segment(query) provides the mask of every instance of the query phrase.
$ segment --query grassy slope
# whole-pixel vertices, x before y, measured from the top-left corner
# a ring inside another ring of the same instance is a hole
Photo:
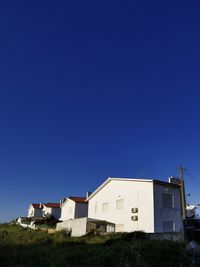
[[[71,238],[66,237],[64,233],[60,232],[50,235],[42,231],[35,231],[28,229],[24,229],[15,225],[0,225],[0,266],[3,267],[20,267],[24,266],[31,267],[46,267],[60,267],[64,266],[75,267],[90,266],[95,267],[99,266],[114,267],[119,266],[130,267],[134,266],[141,267],[185,267],[190,266],[184,244],[176,243],[168,241],[151,241],[144,238],[135,238],[133,234],[114,234],[105,236],[93,237]]]

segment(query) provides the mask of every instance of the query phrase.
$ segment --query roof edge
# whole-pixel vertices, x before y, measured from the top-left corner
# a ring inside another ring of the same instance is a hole
[[[88,201],[91,199],[112,180],[117,181],[124,181],[141,182],[150,182],[154,184],[165,186],[173,187],[176,188],[180,188],[180,185],[175,184],[167,182],[154,179],[146,178],[148,179],[140,178],[116,178],[108,177],[92,194],[85,200]]]
[[[176,184],[163,181],[157,180],[152,181],[155,182],[153,183],[159,185],[163,186],[167,186],[176,188],[180,188],[180,185]]]
[[[71,196],[67,197],[66,197],[64,201],[61,205],[61,209],[69,200],[74,202],[75,203],[87,203],[87,199],[88,198],[84,197]],[[78,200],[78,198],[83,199],[85,199],[85,202],[80,202],[82,201],[78,202],[80,201],[75,201],[76,197]]]

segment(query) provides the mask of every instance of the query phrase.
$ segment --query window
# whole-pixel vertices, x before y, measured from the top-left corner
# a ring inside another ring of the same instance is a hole
[[[106,229],[108,233],[116,231],[115,230],[115,226],[113,225],[107,225],[107,229]]]
[[[118,199],[116,202],[116,209],[123,209],[123,207],[124,203],[122,202],[124,202],[123,199]]]
[[[105,203],[103,203],[102,207],[102,211],[105,212],[107,212],[109,207],[109,203],[107,202]]]
[[[171,232],[175,231],[175,222],[173,221],[163,221],[163,232]]]
[[[94,210],[95,213],[97,213],[98,209],[98,207],[99,206],[95,205]]]
[[[174,198],[172,194],[163,193],[162,196],[162,207],[165,208],[173,208],[174,206]]]

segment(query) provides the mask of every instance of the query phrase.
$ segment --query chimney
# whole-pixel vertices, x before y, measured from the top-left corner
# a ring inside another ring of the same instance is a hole
[[[61,207],[63,203],[61,199],[60,202],[60,207]]]
[[[168,182],[174,184],[181,185],[181,180],[177,177],[171,176],[170,178],[169,176]]]
[[[93,193],[89,191],[88,191],[86,194],[86,198],[87,198]]]
[[[40,201],[40,205],[39,207],[41,210],[42,206],[42,203]]]

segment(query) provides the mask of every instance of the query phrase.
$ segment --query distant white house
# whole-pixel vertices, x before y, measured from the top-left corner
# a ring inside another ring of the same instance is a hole
[[[195,218],[196,216],[196,206],[194,205],[187,205],[186,208],[186,217],[189,218]]]
[[[42,212],[42,216],[44,217],[48,215],[52,215],[57,219],[61,218],[60,217],[61,211],[60,203],[44,203],[43,206]]]
[[[42,217],[43,213],[42,211],[43,207],[43,205],[41,202],[40,204],[36,203],[35,204],[33,203],[29,205],[28,212],[28,216],[29,218],[34,217]]]
[[[200,216],[200,209],[199,205],[187,205],[186,208],[186,217],[189,219],[198,219],[200,218],[199,214]]]
[[[61,206],[61,215],[60,219],[61,221],[65,221],[70,219],[74,219],[86,217],[88,216],[88,204],[86,201],[86,197],[72,197],[72,196],[64,199],[64,201]]]
[[[89,203],[88,212],[88,217],[99,220],[104,220],[115,224],[115,232],[121,232],[144,231],[148,233],[182,232],[183,228],[181,209],[180,186],[175,184],[151,179],[138,179],[116,178],[108,178],[105,182],[92,193],[87,199]]]

